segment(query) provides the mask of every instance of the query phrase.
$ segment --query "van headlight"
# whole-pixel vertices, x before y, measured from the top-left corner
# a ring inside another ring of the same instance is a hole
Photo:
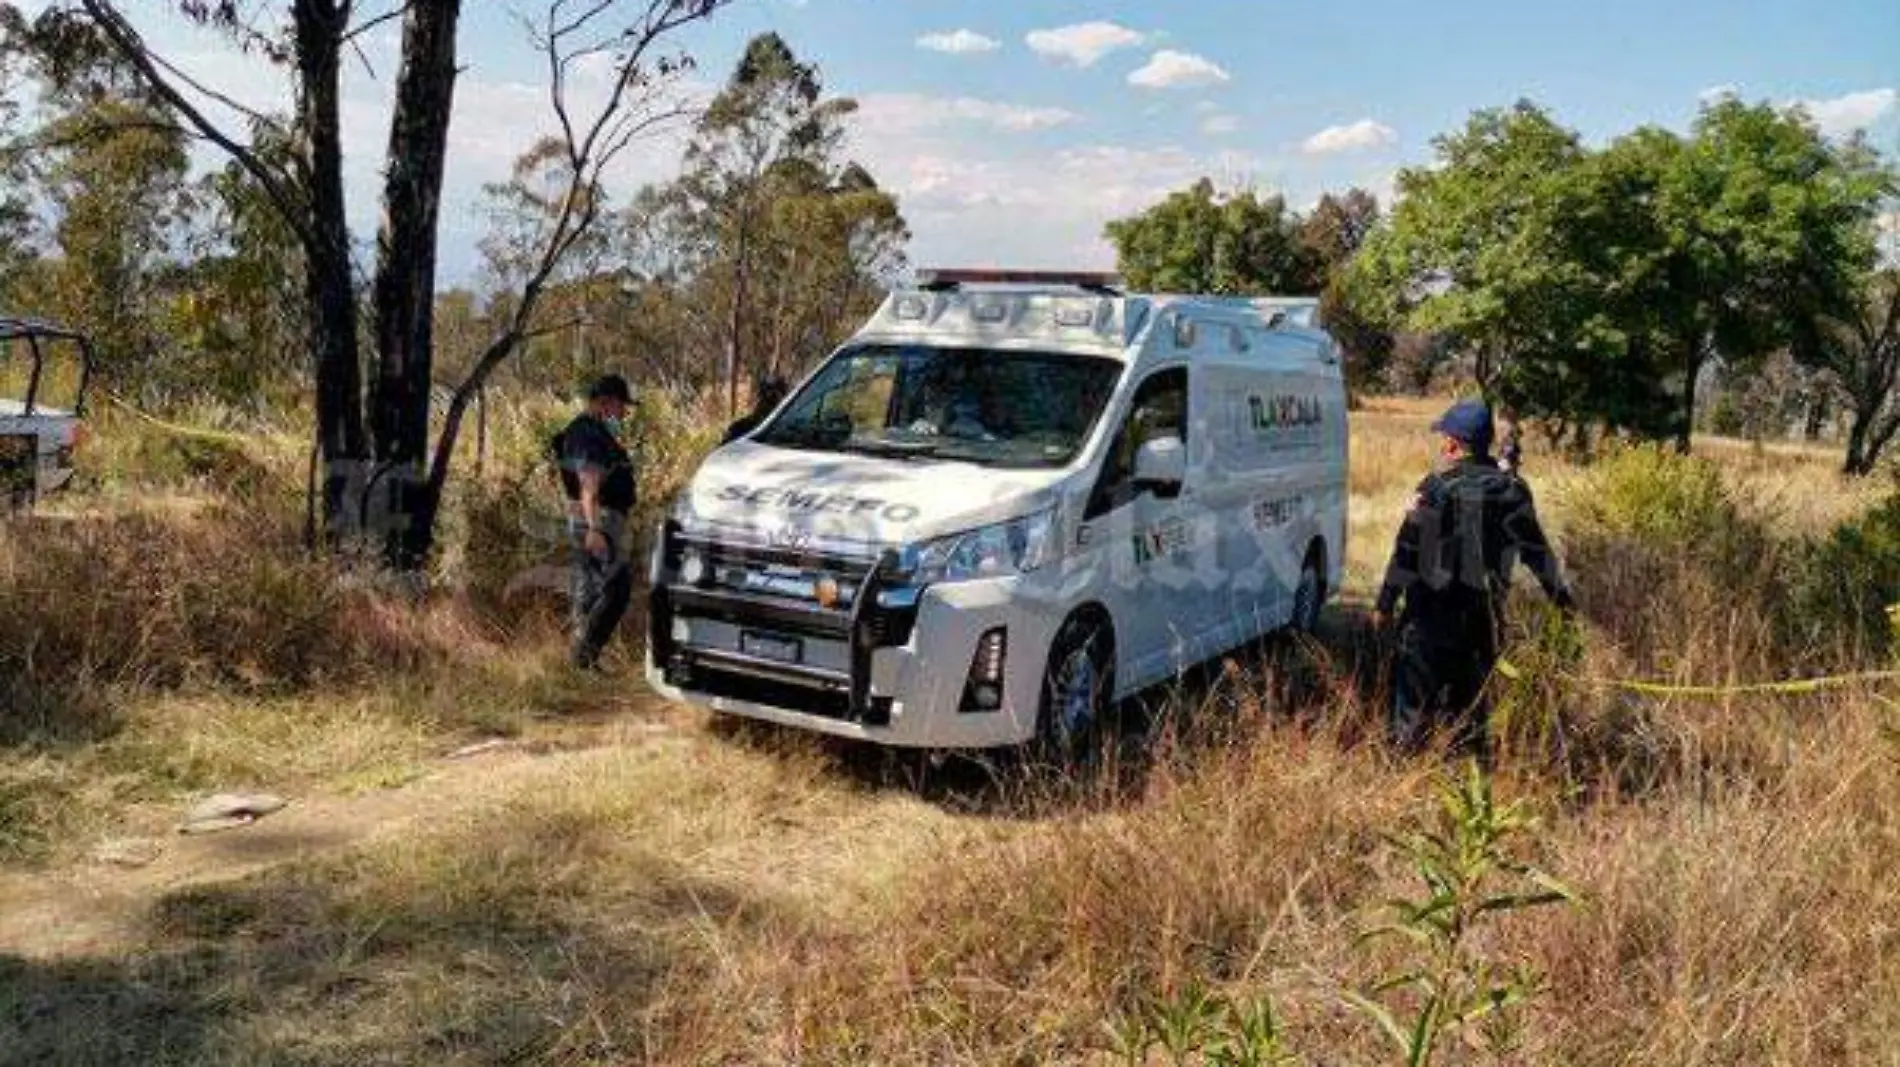
[[[927,542],[912,549],[912,580],[920,585],[1012,576],[1032,572],[1051,561],[1054,555],[1057,523],[1054,508],[1019,518]]]

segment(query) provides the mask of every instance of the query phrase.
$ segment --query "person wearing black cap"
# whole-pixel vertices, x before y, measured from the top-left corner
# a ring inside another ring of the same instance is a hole
[[[606,375],[589,389],[587,407],[555,439],[563,487],[568,500],[568,520],[575,551],[571,584],[572,659],[577,668],[592,670],[617,630],[631,600],[632,576],[629,516],[637,495],[631,458],[618,439],[632,392],[620,375]]]
[[[785,398],[790,390],[784,378],[776,376],[761,378],[755,385],[753,408],[749,413],[732,422],[726,431],[721,444],[728,444],[755,431]]]
[[[1397,741],[1414,746],[1434,727],[1452,726],[1463,744],[1485,745],[1488,711],[1483,691],[1498,657],[1505,597],[1514,565],[1520,560],[1535,574],[1545,594],[1568,615],[1574,602],[1537,516],[1531,492],[1522,480],[1505,473],[1490,454],[1494,433],[1490,408],[1478,401],[1465,401],[1452,406],[1431,428],[1441,438],[1439,468],[1421,482],[1397,536],[1373,616],[1375,627],[1386,628],[1402,599],[1391,725]]]

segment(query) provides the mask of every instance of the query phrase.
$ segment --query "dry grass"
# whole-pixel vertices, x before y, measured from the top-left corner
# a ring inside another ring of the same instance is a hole
[[[1101,1024],[1152,997],[1196,985],[1276,1000],[1307,1063],[1387,1063],[1389,1050],[1340,998],[1393,963],[1395,950],[1357,943],[1378,904],[1409,888],[1406,860],[1385,838],[1421,819],[1441,758],[1396,759],[1367,739],[1378,687],[1345,638],[1326,649],[1280,653],[1272,680],[1231,672],[1180,698],[1194,710],[1135,764],[1079,784],[938,770],[788,738],[699,730],[532,762],[496,776],[481,803],[446,809],[418,838],[317,858],[232,883],[178,889],[152,901],[142,936],[115,954],[0,961],[0,1062],[996,1063],[1109,1062]],[[1535,674],[1515,690],[1500,790],[1542,814],[1536,858],[1583,891],[1583,905],[1495,923],[1479,938],[1486,954],[1527,960],[1549,986],[1527,1009],[1515,1064],[1900,1064],[1900,716],[1873,693],[1702,700],[1636,697],[1562,683],[1553,674],[1743,679],[1800,669],[1800,656],[1765,621],[1780,555],[1762,555],[1758,572],[1692,549],[1634,559],[1629,544],[1577,519],[1592,476],[1533,450],[1530,470],[1551,523],[1572,535],[1590,624],[1586,649],[1572,652],[1531,635],[1512,655]],[[409,670],[356,659],[369,684],[327,667],[284,691],[194,670],[118,706],[116,733],[0,755],[0,809],[68,805],[81,816],[38,815],[44,857],[100,831],[112,806],[175,797],[213,783],[290,781],[341,792],[395,781],[458,734],[543,729],[547,708],[584,709],[591,697],[546,672],[541,651],[503,652],[455,607],[419,612],[376,605]],[[1350,593],[1363,598],[1424,463],[1429,406],[1378,403],[1355,422]],[[1712,443],[1728,483],[1763,529],[1810,534],[1856,512],[1877,492],[1835,480],[1827,456]],[[172,599],[138,603],[142,611],[180,611]],[[1459,1048],[1447,1062],[1488,1062]]]

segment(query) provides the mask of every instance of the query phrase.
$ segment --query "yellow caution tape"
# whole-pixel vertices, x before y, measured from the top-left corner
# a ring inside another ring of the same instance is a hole
[[[1860,685],[1886,683],[1900,681],[1900,670],[1881,670],[1776,682],[1748,683],[1721,686],[1711,685],[1683,685],[1620,679],[1589,678],[1560,673],[1556,676],[1568,683],[1594,688],[1615,689],[1647,695],[1713,698],[1742,695],[1803,695]],[[1527,672],[1507,660],[1499,659],[1496,668],[1499,674],[1513,681],[1526,677]]]
[[[143,411],[112,394],[107,394],[107,400],[141,420],[160,429],[177,436],[240,446],[255,444],[255,438],[250,436],[181,425],[159,419]]]

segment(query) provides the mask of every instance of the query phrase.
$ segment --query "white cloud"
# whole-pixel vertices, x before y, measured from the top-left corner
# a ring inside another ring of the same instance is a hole
[[[964,97],[949,98],[905,93],[884,93],[861,96],[856,120],[860,131],[879,136],[890,136],[921,131],[961,123],[981,125],[1011,132],[1030,132],[1062,126],[1077,120],[1077,114],[1059,107],[1028,106]]]
[[[1233,134],[1239,131],[1241,127],[1240,121],[1234,116],[1222,114],[1210,114],[1201,121],[1201,129],[1203,133],[1212,136],[1224,136]]]
[[[919,48],[954,55],[967,55],[994,52],[1001,47],[1000,42],[995,39],[965,28],[961,28],[954,31],[925,34],[917,38],[916,43]]]
[[[998,135],[983,127],[951,121],[894,125],[869,107],[877,123],[856,123],[850,150],[886,188],[896,193],[915,234],[911,260],[922,266],[952,265],[1111,269],[1115,254],[1102,235],[1106,221],[1136,212],[1208,175],[1224,188],[1241,186],[1268,167],[1264,162],[1233,152],[1198,152],[1179,147],[1099,145],[1064,149],[1040,147],[1039,142]],[[927,114],[942,114],[942,108],[925,108]]]
[[[1373,149],[1393,144],[1398,137],[1395,130],[1370,118],[1366,118],[1349,124],[1330,127],[1317,132],[1302,143],[1302,151],[1309,155],[1326,155]]]
[[[1844,137],[1871,125],[1893,109],[1900,96],[1900,91],[1890,87],[1849,93],[1830,99],[1795,101],[1814,121],[1824,134],[1833,137]]]
[[[1207,115],[1218,113],[1220,110],[1220,105],[1212,101],[1204,100],[1196,103],[1193,109],[1196,114]]]
[[[1230,75],[1215,63],[1198,55],[1165,49],[1156,52],[1147,64],[1130,74],[1128,80],[1131,85],[1149,89],[1161,89],[1208,86],[1225,83],[1231,80]]]
[[[1110,53],[1142,43],[1145,35],[1118,24],[1104,21],[1092,21],[1055,28],[1030,31],[1024,39],[1034,52],[1046,58],[1080,67],[1090,67]]]
[[[1707,87],[1697,94],[1698,102],[1702,104],[1713,104],[1739,95],[1739,90],[1736,85],[1727,83]]]

